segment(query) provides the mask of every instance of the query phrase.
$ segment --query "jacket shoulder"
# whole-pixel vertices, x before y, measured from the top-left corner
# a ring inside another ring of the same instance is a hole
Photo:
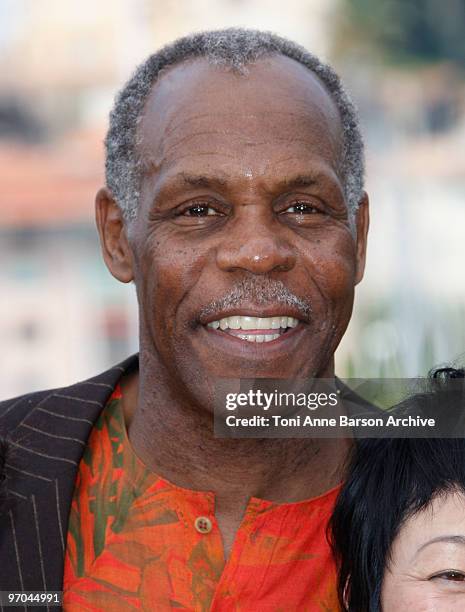
[[[84,401],[89,400],[104,405],[116,386],[121,376],[138,367],[138,355],[133,355],[121,363],[95,376],[68,386],[53,389],[43,390],[0,401],[0,437],[4,439],[7,434],[12,432],[37,406],[51,397],[72,398]]]
[[[4,433],[10,431],[16,427],[39,402],[56,390],[44,390],[32,393],[31,393],[5,400],[0,401],[0,435],[4,435]]]

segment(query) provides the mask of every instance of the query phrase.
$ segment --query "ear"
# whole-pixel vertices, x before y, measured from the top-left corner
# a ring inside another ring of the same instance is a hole
[[[369,199],[367,194],[365,191],[359,205],[356,215],[356,277],[355,284],[358,284],[363,278],[365,267],[367,243],[367,237],[369,225]]]
[[[95,206],[96,222],[100,238],[102,252],[104,260],[109,270],[114,277],[122,282],[127,283],[133,280],[134,276],[134,262],[132,252],[130,248],[125,225],[122,213],[111,193],[107,188],[101,188],[96,195]]]

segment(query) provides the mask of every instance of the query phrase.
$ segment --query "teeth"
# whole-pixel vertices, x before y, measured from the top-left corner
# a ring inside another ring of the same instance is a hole
[[[253,334],[246,334],[242,335],[242,334],[238,336],[238,337],[249,342],[261,343],[264,342],[269,342],[276,339],[280,337],[280,334],[269,334],[263,335],[257,334],[251,335]]]
[[[258,329],[258,319],[259,318],[255,317],[243,316],[245,317],[238,317],[240,326],[239,328],[245,330]]]
[[[208,327],[215,329],[221,328],[221,330],[232,329],[236,330],[240,329],[245,330],[272,330],[292,328],[298,326],[298,321],[296,318],[284,316],[272,317],[231,316],[219,320],[208,323]],[[267,340],[252,340],[259,342],[265,341]],[[271,336],[269,333],[263,336]],[[261,338],[260,333],[257,337]]]
[[[241,329],[240,318],[239,316],[232,316],[227,319],[228,321],[228,325],[230,329]]]

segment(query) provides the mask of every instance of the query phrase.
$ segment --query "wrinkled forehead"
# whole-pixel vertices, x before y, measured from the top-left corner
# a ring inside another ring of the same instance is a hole
[[[263,57],[239,71],[227,66],[215,65],[203,58],[187,61],[163,71],[148,97],[138,129],[139,154],[152,165],[158,165],[174,156],[178,159],[187,150],[197,147],[199,154],[207,154],[209,149],[227,149],[232,156],[243,155],[245,148],[251,149],[250,156],[254,160],[261,155],[269,155],[271,148],[279,148],[286,152],[289,148],[310,150],[329,160],[336,169],[339,165],[342,148],[342,129],[338,108],[322,82],[315,74],[294,60],[280,55]]]
[[[434,545],[445,545],[454,544],[459,545],[465,552],[465,495],[463,490],[458,487],[449,491],[438,491],[426,506],[407,518],[402,524],[393,544],[392,557],[395,561],[396,553],[399,560],[406,560],[410,563],[418,557],[422,551],[435,551]]]

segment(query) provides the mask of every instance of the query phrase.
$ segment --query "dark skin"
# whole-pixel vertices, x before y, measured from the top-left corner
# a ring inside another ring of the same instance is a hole
[[[368,199],[365,195],[351,227],[340,175],[341,125],[336,107],[318,78],[292,59],[276,56],[258,61],[245,76],[211,65],[205,60],[190,61],[168,69],[154,86],[139,126],[140,151],[145,165],[137,220],[126,224],[110,192],[104,188],[97,194],[96,213],[105,261],[112,274],[122,282],[135,281],[140,311],[140,370],[123,382],[124,408],[133,449],[148,467],[179,486],[216,492],[216,517],[227,557],[250,496],[282,503],[298,501],[320,495],[340,482],[349,440],[227,440],[215,438],[212,431],[212,393],[216,377],[281,378],[330,377],[334,376],[334,352],[348,324],[352,311],[354,288],[363,276],[368,225]],[[279,280],[295,295],[311,304],[311,315],[278,303],[260,304],[247,299],[233,309],[204,313],[205,307],[224,296],[243,278]],[[284,315],[297,317],[300,325],[275,341],[257,345],[206,327],[207,322],[231,315],[271,316]]]

